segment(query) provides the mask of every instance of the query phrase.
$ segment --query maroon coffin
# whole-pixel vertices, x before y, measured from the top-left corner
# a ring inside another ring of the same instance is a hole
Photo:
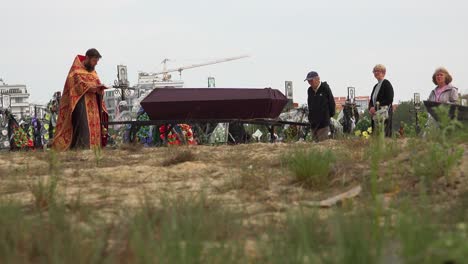
[[[151,120],[184,120],[207,119],[244,119],[267,118],[277,118],[287,103],[287,99],[279,90],[268,88],[261,89],[233,88],[161,88],[153,90],[141,103],[141,105]]]

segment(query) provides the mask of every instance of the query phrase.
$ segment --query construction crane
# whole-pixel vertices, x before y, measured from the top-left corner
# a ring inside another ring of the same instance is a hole
[[[166,81],[170,80],[171,76],[168,74],[171,72],[179,72],[179,76],[181,77],[181,74],[183,70],[199,67],[215,64],[220,63],[236,60],[246,58],[251,56],[248,55],[244,55],[240,56],[232,57],[221,59],[215,60],[203,63],[195,64],[177,68],[175,68],[167,70],[167,66],[166,65],[169,60],[167,58],[162,61],[163,67],[163,71],[155,73],[150,74],[152,75],[162,75],[162,80]]]

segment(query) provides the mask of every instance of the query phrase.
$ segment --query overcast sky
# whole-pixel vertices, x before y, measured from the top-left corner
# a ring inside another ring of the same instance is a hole
[[[176,1],[144,0],[84,0],[80,1],[50,0],[18,0],[10,1],[2,0],[0,11],[0,77],[10,84],[26,84],[31,94],[31,102],[46,103],[55,91],[62,91],[67,73],[75,56],[92,47],[97,48],[103,56],[97,68],[102,83],[111,84],[116,77],[116,64],[127,64],[131,83],[136,84],[138,71],[160,71],[163,58],[173,59],[168,67],[175,67],[249,53],[251,58],[183,71],[182,77],[188,87],[207,87],[207,76],[215,76],[217,87],[271,87],[284,91],[284,80],[293,80],[295,102],[305,103],[307,84],[302,81],[309,70],[316,70],[329,83],[335,96],[346,96],[346,86],[355,86],[357,95],[369,95],[375,82],[371,70],[378,62],[387,66],[387,77],[394,85],[396,101],[410,99],[414,92],[420,92],[425,99],[433,87],[431,77],[436,67],[444,66],[452,73],[455,85],[464,93],[468,93],[468,1],[398,0],[387,1],[367,0],[336,0],[322,1],[300,0],[295,1],[249,0],[224,1],[220,0],[180,0]]]

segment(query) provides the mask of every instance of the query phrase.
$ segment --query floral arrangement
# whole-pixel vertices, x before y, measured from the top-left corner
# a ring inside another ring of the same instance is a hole
[[[138,140],[146,146],[151,146],[151,145],[153,142],[152,137],[152,133],[151,126],[143,126],[138,130],[137,134]],[[141,109],[140,110],[137,117],[137,121],[149,121],[150,119],[148,115]]]
[[[160,136],[161,140],[165,140],[165,136],[167,129],[169,129],[167,136],[167,140],[169,145],[181,145],[185,142],[189,145],[196,145],[197,143],[194,139],[192,129],[190,125],[186,124],[178,124],[173,127],[168,126],[168,127],[164,125],[159,128]]]
[[[34,143],[33,142],[27,135],[21,127],[15,127],[13,131],[13,142],[14,140],[15,147],[22,149],[23,148],[34,147]]]
[[[355,136],[361,137],[367,139],[369,138],[372,133],[372,127],[368,127],[367,130],[362,131],[358,129],[354,131]]]

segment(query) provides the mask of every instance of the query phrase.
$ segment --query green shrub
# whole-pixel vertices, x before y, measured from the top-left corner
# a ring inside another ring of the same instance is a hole
[[[457,139],[463,138],[463,133],[465,133],[462,123],[455,119],[450,119],[449,114],[449,109],[441,106],[435,109],[435,114],[439,117],[439,121],[427,130],[426,140],[420,143],[422,146],[413,158],[412,161],[413,172],[415,176],[420,177],[430,184],[434,180],[441,177],[445,177],[450,180],[451,171],[460,161],[463,155],[464,149],[456,143]]]

